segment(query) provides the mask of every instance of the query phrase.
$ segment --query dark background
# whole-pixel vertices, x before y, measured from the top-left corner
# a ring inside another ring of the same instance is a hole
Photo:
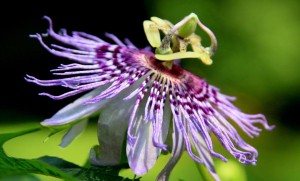
[[[60,88],[39,87],[39,86],[29,83],[24,80],[24,76],[27,74],[35,76],[40,79],[51,78],[50,70],[55,68],[62,63],[71,63],[63,59],[53,56],[42,47],[37,40],[29,37],[30,34],[41,33],[45,33],[48,28],[48,21],[41,19],[45,15],[49,16],[53,22],[54,30],[58,31],[62,28],[66,28],[70,34],[73,31],[82,31],[102,38],[105,32],[116,34],[122,40],[128,37],[136,46],[143,47],[147,45],[142,25],[143,20],[149,18],[143,1],[138,1],[130,3],[123,1],[117,2],[113,1],[97,2],[97,4],[89,2],[71,3],[56,3],[53,1],[43,1],[36,3],[27,1],[23,4],[12,2],[8,2],[3,8],[8,11],[1,11],[1,39],[0,43],[1,51],[1,94],[0,109],[10,112],[14,112],[18,114],[24,114],[35,115],[41,117],[48,117],[62,107],[77,97],[58,101],[54,101],[46,97],[38,96],[38,92],[48,92],[53,94],[57,94],[62,92]]]

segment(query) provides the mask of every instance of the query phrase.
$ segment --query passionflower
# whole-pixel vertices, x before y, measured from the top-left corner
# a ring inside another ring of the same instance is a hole
[[[226,162],[228,160],[222,155],[214,151],[211,135],[213,133],[227,151],[242,163],[247,164],[255,164],[258,154],[257,150],[242,139],[237,130],[232,124],[233,122],[250,137],[258,136],[261,129],[254,124],[259,123],[267,130],[271,130],[274,126],[269,126],[264,115],[260,114],[245,114],[231,103],[236,98],[220,93],[219,89],[209,84],[203,79],[182,68],[175,60],[183,58],[200,58],[204,63],[211,64],[210,57],[216,49],[216,40],[212,32],[203,25],[193,14],[192,18],[186,18],[178,24],[174,25],[167,21],[154,17],[151,22],[144,22],[145,31],[150,44],[157,49],[154,54],[149,47],[139,49],[127,39],[123,42],[111,34],[105,34],[110,43],[92,35],[81,32],[74,32],[70,35],[64,30],[57,34],[52,27],[52,20],[48,17],[44,17],[50,24],[47,34],[30,35],[39,41],[43,47],[55,56],[63,57],[75,62],[67,65],[61,65],[57,68],[52,70],[53,74],[63,77],[51,80],[41,80],[28,75],[24,78],[28,81],[41,86],[62,86],[71,90],[61,95],[53,95],[46,93],[39,94],[57,100],[62,99],[85,92],[90,91],[72,103],[63,108],[52,117],[41,122],[44,127],[66,127],[71,128],[62,140],[62,146],[68,145],[75,136],[82,131],[87,123],[87,119],[96,113],[100,113],[98,124],[98,138],[100,146],[91,150],[91,163],[97,165],[115,165],[120,163],[124,140],[127,136],[126,147],[126,153],[129,165],[135,174],[142,175],[152,168],[162,151],[170,151],[172,156],[158,177],[157,180],[167,180],[172,169],[179,159],[185,149],[192,159],[201,164],[205,165],[215,180],[219,180],[213,165],[212,155]],[[200,42],[200,37],[195,35],[194,21],[211,37],[212,43],[211,47],[205,49]],[[65,45],[65,46],[53,44],[49,46],[43,42],[43,38],[48,36]],[[161,40],[157,33],[160,29],[165,32],[165,37]],[[168,144],[166,140],[169,135],[173,143]],[[193,51],[186,51],[189,45],[193,47]]]

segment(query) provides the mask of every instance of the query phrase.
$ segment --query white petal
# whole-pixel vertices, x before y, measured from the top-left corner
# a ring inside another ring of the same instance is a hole
[[[126,91],[120,95],[115,98],[105,107],[103,109],[100,115],[98,123],[98,138],[100,146],[95,148],[91,150],[90,160],[92,164],[97,165],[105,166],[110,165],[115,165],[120,163],[124,139],[125,139],[126,132],[128,125],[128,121],[134,105],[133,103],[135,99],[125,100],[122,99],[128,91]]]
[[[44,126],[55,126],[64,125],[86,118],[92,114],[96,112],[106,104],[109,100],[110,99],[105,99],[93,104],[89,104],[85,105],[83,103],[88,100],[100,94],[105,88],[106,87],[100,87],[88,93],[76,100],[72,103],[66,106],[60,110],[53,116],[51,118],[47,119],[40,123]]]
[[[136,119],[137,119],[138,125],[136,125],[136,127],[137,133],[133,135],[136,136],[136,140],[134,145],[130,146],[128,142],[126,147],[128,160],[130,168],[132,169],[134,173],[138,175],[142,175],[146,173],[155,163],[159,154],[159,149],[153,146],[152,139],[152,126],[150,121],[146,122],[142,119],[144,115],[140,114]]]
[[[169,132],[171,119],[172,119],[172,114],[170,106],[169,98],[165,98],[167,99],[165,103],[165,107],[163,111],[163,117],[162,134],[162,142],[166,142],[167,137]]]
[[[93,148],[90,153],[90,162],[95,165],[102,165],[100,166],[109,165],[114,165],[119,164],[121,160],[121,156],[123,149],[123,143],[125,140],[126,131],[128,126],[128,122],[137,96],[133,96],[132,99],[124,100],[124,98],[134,91],[141,83],[145,78],[145,76],[135,83],[118,94],[116,97],[112,98],[110,102],[103,108],[99,118],[98,125],[98,140],[100,145]]]
[[[126,152],[127,150],[127,156],[130,167],[136,175],[141,175],[145,174],[148,170],[152,168],[156,161],[161,151],[161,150],[157,148],[153,145],[152,138],[153,131],[152,126],[152,122],[149,120],[144,120],[144,108],[147,101],[143,100],[136,113],[134,120],[134,125],[132,130],[132,134],[136,139],[133,145],[127,142]],[[169,127],[170,112],[165,112],[164,117],[165,119],[163,123],[162,128],[163,133],[161,138],[163,143],[165,141]],[[149,96],[144,96],[147,97]]]
[[[84,129],[85,131],[86,126],[88,122],[88,119],[86,119],[84,120],[79,122],[72,126],[69,130],[64,136],[62,140],[60,145],[61,147],[65,147],[69,145]]]

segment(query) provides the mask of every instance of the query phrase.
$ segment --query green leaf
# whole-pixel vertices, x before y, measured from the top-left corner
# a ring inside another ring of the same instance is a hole
[[[38,159],[27,159],[8,157],[3,148],[3,144],[7,141],[13,138],[27,134],[32,132],[40,130],[40,127],[35,129],[31,129],[14,133],[10,133],[0,134],[0,181],[21,180],[27,180],[36,181],[40,180],[32,174],[38,174],[42,175],[55,177],[63,180],[74,181],[79,181],[77,180],[86,181],[129,181],[132,179],[124,178],[118,175],[120,170],[124,168],[128,168],[127,164],[116,166],[105,166],[101,167],[91,166],[88,163],[86,167],[81,167],[75,164],[56,157],[45,156]],[[138,178],[133,179],[136,181],[140,180]]]
[[[34,128],[36,129],[32,129],[13,133],[0,134],[0,178],[3,178],[9,176],[22,175],[30,173],[39,174],[56,177],[65,180],[71,180],[69,181],[77,180],[76,178],[70,175],[65,173],[57,168],[39,160],[33,159],[25,159],[9,157],[5,152],[3,148],[3,144],[7,141],[13,138],[26,134],[39,130],[41,129],[39,128]]]
[[[128,178],[124,178],[118,175],[119,171],[124,167],[120,166],[105,166],[101,167],[91,166],[93,167],[78,169],[62,169],[65,171],[75,176],[80,180],[85,181],[130,181],[132,180]],[[139,181],[139,178],[136,178],[135,181]]]
[[[60,169],[66,173],[67,173],[74,176],[80,180],[85,181],[100,181],[98,180],[105,181],[125,181],[130,180],[132,179],[125,178],[118,176],[120,170],[124,168],[128,168],[128,164],[126,164],[115,166],[88,166],[85,168],[80,167],[75,164],[72,163],[59,158],[47,156],[46,156],[39,159],[47,163]],[[137,181],[140,179],[134,179]]]
[[[39,178],[32,174],[22,174],[20,175],[16,175],[8,176],[4,178],[1,178],[0,181],[42,181]]]
[[[45,162],[50,165],[54,166],[61,169],[64,168],[73,168],[78,169],[76,168],[81,168],[81,167],[71,162],[69,162],[60,158],[56,157],[48,156],[43,156],[45,157],[40,157],[38,160]]]

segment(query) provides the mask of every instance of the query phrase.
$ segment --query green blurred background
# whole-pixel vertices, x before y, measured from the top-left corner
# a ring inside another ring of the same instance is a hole
[[[0,133],[20,130],[37,126],[41,120],[49,117],[62,107],[78,97],[55,101],[36,95],[40,92],[62,93],[65,89],[40,87],[25,82],[23,78],[26,73],[44,79],[52,77],[48,71],[62,63],[69,63],[69,61],[52,56],[41,47],[35,39],[30,39],[28,35],[36,32],[43,33],[48,27],[47,21],[40,19],[44,15],[50,16],[54,22],[54,29],[67,28],[69,32],[73,30],[82,31],[102,37],[104,32],[110,32],[121,38],[128,38],[135,44],[140,47],[148,46],[142,27],[143,20],[148,19],[152,16],[157,16],[175,23],[191,12],[196,13],[202,22],[214,32],[218,40],[218,50],[213,58],[214,62],[211,66],[206,66],[196,60],[186,60],[182,62],[182,66],[201,77],[205,78],[209,83],[219,88],[222,93],[237,96],[235,104],[247,113],[264,113],[271,124],[277,125],[273,131],[263,131],[259,137],[251,139],[242,134],[245,139],[259,150],[257,166],[245,166],[238,164],[238,168],[244,170],[249,181],[279,181],[283,180],[292,181],[300,180],[300,124],[298,116],[300,109],[300,75],[299,71],[300,63],[299,59],[300,55],[299,47],[300,37],[300,1],[294,0],[254,0],[250,1],[236,0],[151,0],[131,2],[100,2],[96,4],[91,2],[71,3],[42,2],[38,4],[26,1],[26,4],[17,4],[12,1],[3,6],[8,12],[1,11],[1,64],[1,75],[2,79],[0,109]],[[45,155],[49,155],[61,157],[79,164],[83,164],[87,158],[90,147],[97,143],[96,134],[94,127],[95,122],[91,122],[86,132],[69,147],[65,149],[57,147],[60,134],[50,138],[47,142],[42,143],[49,133],[47,129],[11,140],[5,144],[6,151],[12,156],[24,158],[35,158]],[[170,180],[202,180],[195,164],[188,156],[184,155],[172,174]],[[225,175],[235,171],[236,161],[225,152],[223,153],[230,159],[229,164],[223,164],[216,159],[217,170],[225,180],[229,180]],[[148,174],[144,176],[143,180],[153,180],[167,160],[168,155],[160,157],[158,163]],[[198,33],[203,35],[203,44],[209,45],[208,38],[198,29]],[[133,174],[128,170],[124,170],[119,174],[129,176]],[[224,151],[216,140],[216,150]]]

